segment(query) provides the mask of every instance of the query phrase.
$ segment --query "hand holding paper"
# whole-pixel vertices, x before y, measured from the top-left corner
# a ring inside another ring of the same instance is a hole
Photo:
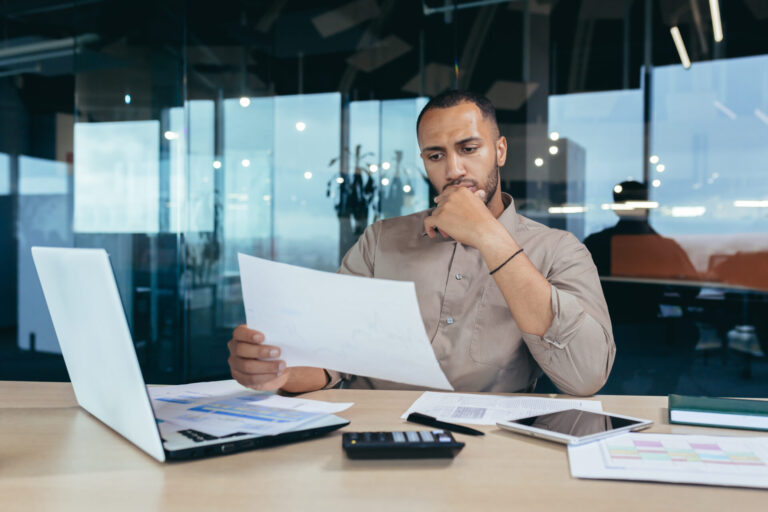
[[[287,366],[309,366],[438,389],[453,389],[441,369],[426,335],[420,314],[413,283],[364,278],[316,271],[239,254],[241,278],[248,327],[264,333],[268,345],[278,347]]]

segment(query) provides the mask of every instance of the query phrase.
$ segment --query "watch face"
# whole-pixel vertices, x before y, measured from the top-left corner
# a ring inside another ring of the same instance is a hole
[[[553,432],[578,437],[582,437],[640,424],[639,421],[612,416],[605,414],[573,409],[510,421],[511,422]]]

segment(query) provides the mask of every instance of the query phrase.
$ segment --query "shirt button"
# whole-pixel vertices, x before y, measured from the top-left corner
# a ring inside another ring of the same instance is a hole
[[[448,325],[452,325],[454,322],[454,318],[449,316],[448,318],[447,316],[446,322]]]
[[[456,281],[457,280],[461,280],[463,278],[463,274],[459,273],[458,272],[455,276]]]

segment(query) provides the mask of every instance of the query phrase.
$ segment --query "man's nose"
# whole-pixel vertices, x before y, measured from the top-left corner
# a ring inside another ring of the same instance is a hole
[[[446,178],[450,181],[463,177],[466,173],[460,157],[457,153],[450,153],[448,156],[447,161]]]

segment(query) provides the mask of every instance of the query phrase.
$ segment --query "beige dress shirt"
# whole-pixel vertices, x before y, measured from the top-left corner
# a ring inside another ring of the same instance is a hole
[[[589,252],[574,236],[565,231],[549,228],[516,213],[511,196],[504,194],[505,210],[498,219],[525,251],[526,255],[551,284],[554,321],[544,337],[522,332],[517,325],[479,250],[440,236],[431,239],[425,234],[423,222],[430,211],[380,221],[369,226],[343,259],[339,272],[352,275],[414,282],[422,319],[436,356],[448,379],[457,391],[488,392],[517,392],[531,390],[543,370],[562,392],[574,395],[590,395],[599,390],[607,380],[615,355],[615,349],[610,320],[597,272]],[[329,371],[331,378],[328,386],[371,389],[416,389],[412,386],[387,381]]]

